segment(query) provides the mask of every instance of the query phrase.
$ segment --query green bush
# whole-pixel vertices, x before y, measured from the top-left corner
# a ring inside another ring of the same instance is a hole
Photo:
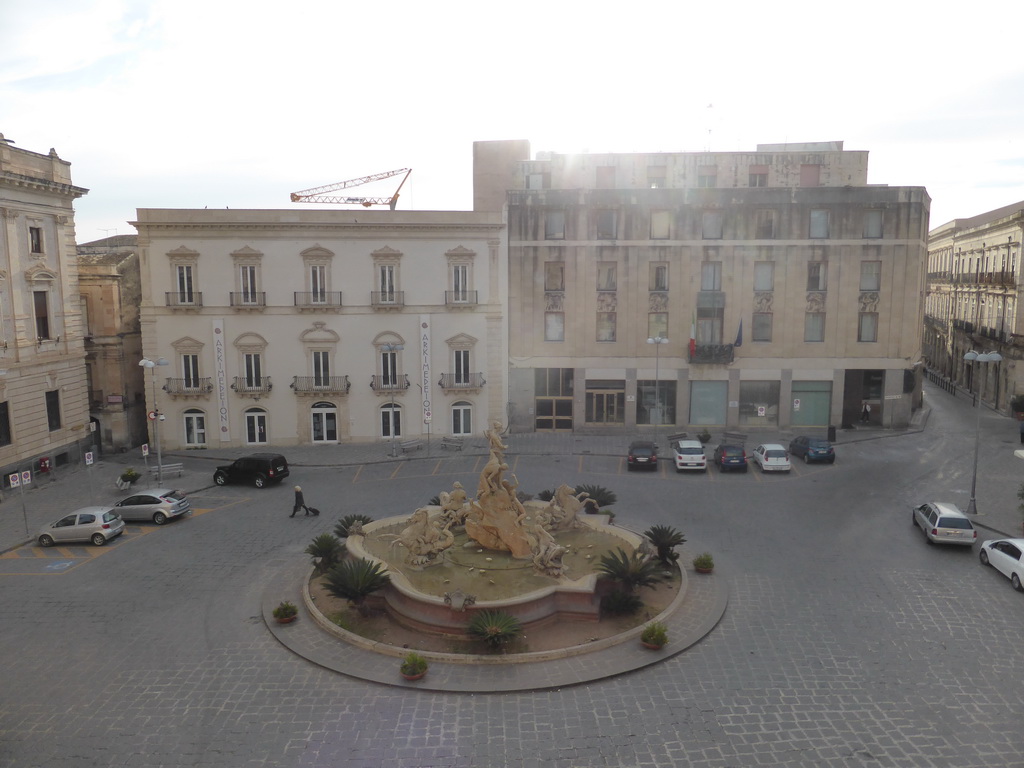
[[[409,652],[402,660],[400,668],[401,674],[411,676],[423,674],[427,671],[429,665],[425,657],[415,652]]]
[[[324,574],[340,562],[345,550],[345,545],[335,536],[329,533],[323,533],[314,538],[311,544],[307,546],[305,553],[312,556],[317,575]]]
[[[595,568],[599,573],[618,583],[624,591],[631,592],[638,587],[654,585],[664,580],[664,575],[660,563],[635,550],[630,556],[620,547],[615,552],[603,555]]]
[[[472,617],[467,626],[467,631],[470,636],[483,642],[493,649],[498,649],[510,643],[522,635],[522,625],[518,619],[502,611],[483,610],[477,613]]]
[[[364,514],[351,514],[345,516],[339,520],[335,527],[334,532],[339,538],[347,538],[349,535],[349,529],[356,521],[364,525],[373,521],[373,518]]]
[[[634,593],[617,591],[608,594],[602,597],[600,606],[602,614],[615,615],[632,615],[638,612],[643,604],[639,596]]]
[[[694,568],[704,570],[712,569],[714,566],[713,556],[709,552],[704,552],[694,557],[692,563]]]
[[[674,547],[684,544],[686,540],[683,534],[672,526],[657,525],[650,528],[643,533],[657,549],[657,556],[661,563],[667,566],[674,564],[678,559],[679,555],[674,551]]]
[[[655,621],[648,624],[641,633],[641,642],[660,647],[668,643],[668,630],[666,625],[661,622]]]
[[[282,601],[273,611],[274,618],[279,619],[289,618],[297,615],[297,607],[289,601]]]
[[[325,587],[329,593],[338,598],[347,600],[363,614],[365,614],[365,601],[367,597],[383,588],[390,583],[390,577],[380,563],[372,562],[364,558],[342,562],[327,572],[325,579]]]

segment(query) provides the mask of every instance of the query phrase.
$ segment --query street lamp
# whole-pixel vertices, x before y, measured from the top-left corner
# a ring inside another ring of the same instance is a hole
[[[398,385],[397,362],[397,357],[391,361],[390,367],[391,373],[391,410],[390,417],[391,421],[390,425],[391,437],[391,457],[397,457],[396,428],[395,397],[395,391]],[[380,346],[381,351],[387,353],[392,353],[404,350],[404,344],[387,343]]]
[[[977,514],[976,491],[980,436],[981,394],[979,385],[977,389],[975,406],[977,410],[976,420],[975,443],[971,492],[970,498],[966,514]],[[981,353],[971,350],[965,354],[963,359],[969,363],[998,363],[1003,359],[997,352]],[[977,382],[977,369],[975,366],[972,370],[972,381]]]
[[[656,385],[656,401],[655,408],[657,421],[656,427],[664,422],[660,401],[659,371],[660,365],[660,345],[668,343],[669,339],[662,337],[659,332],[659,336],[647,339],[647,343],[655,345],[656,351],[656,377],[655,381]]]
[[[162,458],[159,431],[160,422],[166,418],[160,413],[157,401],[156,370],[156,366],[165,366],[169,365],[169,361],[161,357],[154,361],[144,357],[139,363],[139,366],[150,369],[153,389],[153,412],[154,416],[153,421],[154,428],[153,437],[156,446],[157,456],[157,484],[162,486]]]

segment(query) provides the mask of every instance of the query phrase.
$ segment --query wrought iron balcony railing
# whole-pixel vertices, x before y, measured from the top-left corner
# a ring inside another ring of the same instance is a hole
[[[445,305],[451,305],[472,306],[478,304],[478,292],[474,290],[462,290],[458,291],[445,291]]]
[[[690,356],[690,363],[697,364],[728,364],[734,362],[734,345],[730,344],[697,344],[695,348],[694,354]]]
[[[375,307],[400,307],[404,306],[404,291],[373,291],[371,294],[371,305]]]
[[[254,377],[243,377],[234,377],[231,389],[240,394],[266,394],[271,392],[272,388],[271,380],[269,376]]]
[[[486,382],[481,372],[465,374],[447,373],[442,374],[439,382],[439,386],[444,389],[451,390],[470,389],[481,388]]]
[[[295,376],[290,386],[296,393],[315,393],[348,394],[351,385],[347,375],[341,376]]]
[[[165,385],[161,388],[170,395],[206,395],[213,391],[212,377],[201,377],[199,378],[167,378]]]
[[[371,388],[376,392],[405,392],[410,386],[408,375],[403,374],[396,377],[386,377],[379,375],[372,376],[371,381]]]
[[[294,306],[300,308],[325,309],[334,308],[338,308],[342,306],[342,292],[338,291],[331,291],[327,292],[294,292]]]
[[[202,292],[182,291],[165,292],[166,306],[171,307],[194,308],[203,306]]]
[[[230,306],[238,308],[262,308],[266,306],[266,292],[259,292],[248,291],[246,292],[230,292]]]

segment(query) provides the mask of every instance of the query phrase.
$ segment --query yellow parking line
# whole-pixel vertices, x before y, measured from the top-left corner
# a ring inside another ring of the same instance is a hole
[[[352,485],[358,482],[359,475],[360,475],[365,465],[362,464],[358,466],[357,470],[352,479]]]
[[[396,478],[405,463],[401,462],[396,465],[396,466],[390,477],[390,479]]]
[[[439,459],[434,469],[431,473],[431,475],[438,475],[439,471],[443,465],[445,459]]]

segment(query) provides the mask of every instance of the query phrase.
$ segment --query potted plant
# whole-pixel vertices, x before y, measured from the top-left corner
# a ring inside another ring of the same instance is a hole
[[[703,444],[708,443],[711,439],[711,434],[705,427],[702,431],[697,434],[698,440]]]
[[[714,566],[713,556],[707,552],[705,552],[693,558],[692,562],[695,569],[698,573],[712,573]]]
[[[658,621],[654,621],[646,625],[641,635],[641,642],[644,647],[654,650],[660,649],[666,645],[668,641],[668,633],[667,626],[663,623]]]
[[[128,467],[120,474],[117,484],[118,488],[122,490],[130,488],[132,484],[138,480],[141,476],[134,468]]]
[[[298,610],[296,606],[290,602],[286,601],[282,601],[273,611],[273,615],[279,624],[285,624],[293,622],[297,617]]]
[[[422,679],[425,675],[429,666],[427,660],[421,655],[414,652],[409,652],[403,659],[400,666],[400,673],[404,679],[410,681]]]

